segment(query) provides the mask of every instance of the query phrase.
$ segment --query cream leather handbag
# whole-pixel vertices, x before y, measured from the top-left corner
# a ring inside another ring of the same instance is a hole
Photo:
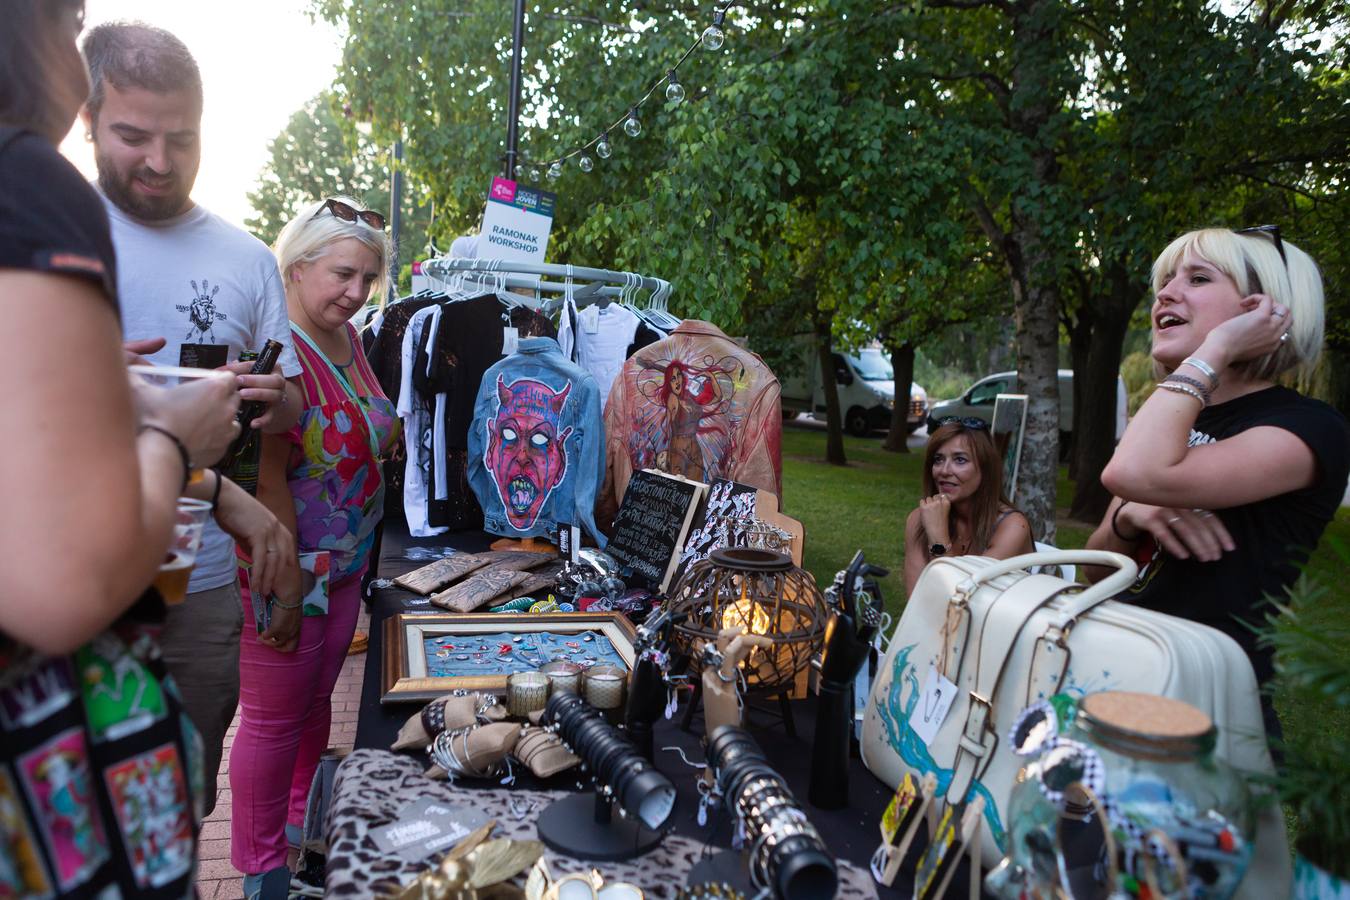
[[[1124,555],[1088,550],[1032,553],[1001,561],[978,557],[938,558],[926,568],[912,593],[880,666],[865,713],[861,745],[864,764],[884,782],[894,788],[907,772],[937,776],[939,797],[955,803],[977,795],[985,797],[982,861],[987,868],[1002,858],[1008,800],[1021,761],[1006,748],[1007,733],[1018,713],[1033,701],[1059,693],[1082,695],[1104,690],[1128,690],[1182,699],[1208,714],[1218,727],[1217,755],[1241,770],[1271,772],[1255,677],[1245,653],[1231,638],[1207,626],[1109,599],[1133,582],[1138,568]],[[1109,566],[1117,571],[1087,588],[1053,576],[1027,573],[1028,568],[1071,564]],[[1283,823],[1276,814],[1261,824],[1279,830],[1269,841],[1283,840]],[[1287,871],[1287,847],[1265,848],[1282,856]]]

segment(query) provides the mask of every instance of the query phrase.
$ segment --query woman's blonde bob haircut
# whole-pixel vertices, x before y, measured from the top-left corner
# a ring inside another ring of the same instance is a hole
[[[1152,288],[1156,296],[1187,257],[1198,257],[1213,265],[1232,279],[1241,295],[1264,293],[1290,310],[1289,338],[1272,353],[1234,366],[1245,378],[1270,379],[1294,367],[1311,368],[1322,350],[1324,330],[1324,290],[1319,268],[1309,255],[1287,240],[1282,243],[1287,263],[1281,258],[1271,235],[1258,232],[1242,234],[1223,228],[1208,228],[1189,232],[1173,240],[1156,259],[1152,268]]]
[[[327,199],[308,204],[280,232],[273,247],[284,285],[292,285],[292,274],[296,266],[315,262],[324,256],[333,244],[348,238],[355,239],[375,252],[378,259],[379,275],[372,286],[371,297],[378,297],[382,307],[386,298],[389,281],[389,261],[392,255],[392,245],[386,232],[374,228],[359,219],[355,222],[346,222],[329,212],[320,213]],[[366,209],[365,205],[349,197],[339,196],[334,198],[359,211]]]

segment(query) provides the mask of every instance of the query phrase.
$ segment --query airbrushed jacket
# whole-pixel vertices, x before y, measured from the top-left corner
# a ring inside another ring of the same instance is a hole
[[[594,525],[595,498],[605,470],[605,443],[599,391],[593,376],[565,358],[555,339],[538,337],[522,339],[517,352],[493,365],[484,374],[477,395],[468,439],[469,483],[484,512],[486,532],[513,538],[538,537],[555,532],[559,523],[584,527],[602,547],[605,541]]]
[[[782,422],[779,381],[759,356],[745,349],[706,321],[685,320],[668,338],[642,348],[629,358],[613,384],[605,409],[607,469],[596,515],[609,528],[633,472],[649,467],[706,483],[720,477],[761,488],[781,497],[781,440]]]

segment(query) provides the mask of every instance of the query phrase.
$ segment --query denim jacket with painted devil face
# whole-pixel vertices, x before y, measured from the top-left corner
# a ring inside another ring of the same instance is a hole
[[[605,444],[599,391],[593,376],[564,357],[555,339],[537,337],[522,339],[517,352],[490,367],[482,377],[468,439],[469,482],[484,512],[486,532],[513,538],[543,536],[555,531],[559,522],[584,527],[603,547],[604,539],[594,524],[595,497],[605,469]]]

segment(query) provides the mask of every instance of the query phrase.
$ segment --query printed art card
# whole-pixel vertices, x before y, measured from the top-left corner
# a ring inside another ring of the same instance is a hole
[[[8,771],[0,766],[0,900],[15,898],[32,898],[44,900],[53,896],[53,891],[40,850],[23,811],[23,802]]]
[[[80,649],[75,656],[80,678],[90,730],[98,742],[117,740],[145,729],[166,716],[167,708],[160,682],[146,666],[127,651],[126,644],[110,632],[104,632]]]
[[[72,728],[19,758],[20,776],[42,833],[41,837],[56,870],[56,877],[61,891],[68,891],[88,880],[109,857],[109,848],[97,810],[84,735],[80,728]]]
[[[17,664],[29,670],[17,675],[6,673],[5,686],[0,689],[0,725],[8,732],[32,727],[65,708],[75,696],[74,681],[68,660],[64,658],[30,659]]]
[[[188,873],[193,863],[192,823],[187,791],[178,753],[172,743],[157,748],[109,767],[105,771],[105,780],[137,885],[143,888],[155,888],[169,883]]]

